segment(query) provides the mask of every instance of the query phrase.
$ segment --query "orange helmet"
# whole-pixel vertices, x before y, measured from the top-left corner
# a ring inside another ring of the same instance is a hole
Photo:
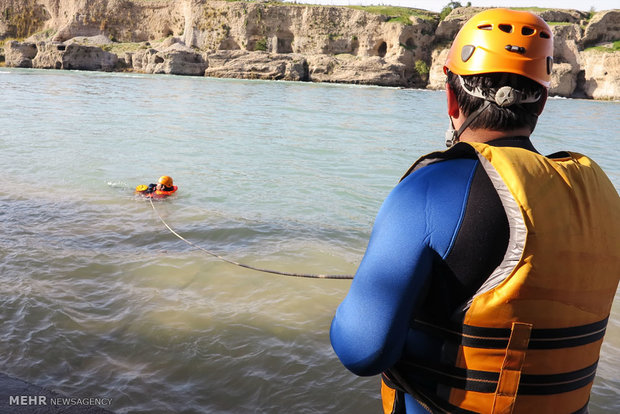
[[[490,9],[477,14],[465,23],[455,38],[444,66],[444,73],[448,70],[459,75],[471,75],[496,72],[512,73],[521,75],[531,79],[546,87],[550,86],[550,77],[553,60],[553,36],[550,28],[543,19],[529,12],[504,9]]]
[[[167,176],[161,176],[159,179],[158,183],[163,185],[167,187],[169,187],[173,186],[173,180],[171,177]]]

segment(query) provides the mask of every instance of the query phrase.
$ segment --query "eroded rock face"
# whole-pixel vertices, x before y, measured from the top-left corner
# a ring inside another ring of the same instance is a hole
[[[549,91],[549,95],[568,97],[573,94],[577,86],[577,73],[575,73],[574,68],[571,64],[567,63],[554,64]]]
[[[583,91],[586,97],[597,99],[620,99],[620,52],[604,52],[594,50],[582,52],[581,57],[585,81]]]
[[[33,67],[43,69],[62,69],[63,67],[62,57],[63,53],[66,48],[66,45],[56,42],[39,42],[37,45],[37,54],[33,60]]]
[[[37,52],[36,44],[28,42],[21,43],[16,41],[10,41],[5,46],[5,65],[11,67],[32,68],[32,60],[36,56]]]
[[[103,50],[98,47],[92,46],[87,46],[76,44],[71,44],[66,46],[64,53],[62,55],[63,69],[74,70],[107,71],[111,71],[115,68],[118,58],[115,54],[110,53]]]
[[[445,47],[446,48],[439,48],[434,50],[432,54],[432,61],[433,63],[430,69],[429,76],[429,83],[427,87],[430,89],[444,89],[447,78],[444,72],[443,67],[448,55],[449,48]]]
[[[168,74],[198,76],[202,76],[207,67],[207,63],[203,55],[188,47],[180,43],[175,43],[162,50],[158,50],[151,48],[140,50],[131,54],[130,57],[131,61],[127,63],[128,57],[124,58],[126,65],[131,67],[138,72],[157,74]]]
[[[590,46],[599,43],[612,41],[620,39],[620,10],[611,10],[609,11],[603,11],[595,14],[586,27],[582,42],[583,46]]]
[[[388,63],[383,58],[375,57],[337,56],[339,57],[316,55],[308,58],[309,76],[311,81],[320,82],[326,82],[349,83],[386,86],[404,86],[406,82],[405,73],[405,65],[397,62]]]
[[[99,70],[133,70],[143,72],[200,76],[247,77],[370,84],[407,87],[444,88],[443,66],[450,42],[465,22],[482,8],[457,8],[442,22],[411,17],[410,24],[395,23],[388,17],[346,7],[325,7],[211,0],[0,0],[0,38],[35,33],[23,43],[6,42],[5,49],[6,66]],[[582,61],[583,47],[620,38],[620,10],[599,12],[588,22],[586,13],[573,10],[546,10],[538,13],[545,19],[559,24],[552,25],[555,39],[554,56],[555,67],[550,93],[565,96],[609,96],[620,81],[614,69],[601,76],[594,68],[616,62],[613,58],[591,58],[587,70]],[[111,42],[144,42],[144,47],[116,55],[103,51],[112,49]],[[604,88],[605,92],[593,92],[597,88]]]
[[[304,57],[298,54],[271,54],[267,52],[251,52],[236,50],[234,51],[218,51],[208,55],[208,67],[204,74],[211,77],[240,78],[271,80],[279,80],[302,81],[308,80],[308,65]]]
[[[575,96],[599,99],[620,99],[620,75],[616,69],[607,67],[618,63],[613,56],[620,52],[582,52],[583,45],[603,39],[620,39],[620,21],[620,11],[610,11],[598,13],[583,32],[581,25],[587,14],[573,10],[549,10],[539,13],[545,20],[565,23],[551,26],[554,37],[553,69],[549,94],[567,97]],[[466,20],[478,11],[455,9],[437,28],[437,36],[445,40],[454,37]],[[432,62],[430,70],[428,89],[440,89],[444,87],[445,79],[443,68],[449,47],[449,44],[432,51]],[[609,33],[601,28],[609,27]],[[586,56],[589,62],[583,61]]]
[[[545,10],[535,13],[548,22],[569,23],[575,23],[579,24],[581,21],[587,17],[587,13],[582,11],[577,10],[561,9],[548,9],[550,10]]]
[[[40,42],[36,45],[37,49],[37,53],[32,62],[32,68],[101,71],[113,71],[119,59],[116,55],[105,51],[98,47],[81,45],[76,43],[67,45],[55,42]]]
[[[472,16],[486,9],[485,8],[467,7],[461,7],[453,10],[444,20],[440,22],[435,33],[436,39],[451,42],[462,27]]]

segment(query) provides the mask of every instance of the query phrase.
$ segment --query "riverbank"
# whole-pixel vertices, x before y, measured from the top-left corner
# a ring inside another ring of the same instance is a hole
[[[10,67],[120,71],[234,78],[329,82],[435,89],[442,88],[445,80],[442,68],[451,39],[469,17],[483,9],[468,7],[455,9],[442,20],[438,13],[413,8],[379,7],[315,6],[284,3],[237,1],[188,1],[94,0],[89,2],[48,0],[0,0],[0,39],[4,39],[4,62]],[[574,10],[533,9],[550,24],[555,38],[554,63],[550,95],[600,99],[620,99],[620,9],[590,13]]]

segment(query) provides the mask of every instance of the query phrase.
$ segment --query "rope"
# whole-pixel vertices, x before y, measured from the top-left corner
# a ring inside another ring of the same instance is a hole
[[[353,279],[353,275],[310,274],[286,272],[256,267],[231,260],[210,251],[186,239],[169,226],[155,207],[152,198],[149,198],[151,206],[165,227],[174,235],[189,245],[202,251],[207,254],[227,263],[240,267],[260,272],[286,276],[305,278],[326,279]]]

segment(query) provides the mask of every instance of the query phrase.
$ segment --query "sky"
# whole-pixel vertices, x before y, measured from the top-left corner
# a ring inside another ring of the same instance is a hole
[[[620,8],[620,2],[617,0],[471,0],[472,6],[479,7],[525,7],[532,6],[544,8],[551,8],[574,9],[585,11],[590,11],[592,7],[596,11],[615,9]],[[298,3],[322,4],[327,5],[385,5],[409,7],[423,9],[438,12],[451,1],[449,0],[294,0]],[[461,1],[459,2],[464,5],[470,0]]]

